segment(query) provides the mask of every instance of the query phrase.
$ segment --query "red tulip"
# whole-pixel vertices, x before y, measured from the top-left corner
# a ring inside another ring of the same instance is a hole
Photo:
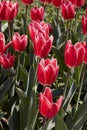
[[[45,86],[48,85],[50,85],[54,83],[57,77],[59,70],[59,65],[57,65],[57,60],[55,58],[51,59],[51,60],[47,58],[48,59],[43,60],[45,59],[41,59],[40,63],[38,64],[37,71],[37,75],[39,83]]]
[[[69,1],[68,1],[63,4],[62,5],[62,15],[65,20],[69,20],[73,18],[74,18],[75,12],[74,8],[74,4],[73,4]]]
[[[49,53],[52,47],[53,40],[53,36],[50,36],[49,38],[48,34],[45,38],[42,33],[38,33],[35,37],[34,46],[34,52],[36,55],[37,56],[42,58],[46,57]]]
[[[5,38],[3,33],[1,31],[0,34],[0,53],[3,53],[5,46]]]
[[[22,3],[26,5],[29,5],[33,3],[33,0],[22,0]]]
[[[15,59],[14,55],[10,55],[12,54],[10,53],[6,54],[2,54],[0,57],[0,62],[3,68],[9,69],[10,68],[14,65],[14,59]]]
[[[70,0],[76,7],[80,7],[84,5],[85,1],[86,0]]]
[[[86,9],[86,16],[83,15],[82,18],[82,30],[85,35],[87,35],[87,7]]]
[[[4,2],[0,2],[0,20],[12,21],[16,16],[18,12],[18,2],[15,2],[15,3],[11,1],[2,1]]]
[[[47,3],[51,3],[52,0],[40,0],[40,2],[47,4]]]
[[[83,63],[86,63],[87,65],[87,46],[86,42],[81,43],[83,44],[84,50],[84,54]]]
[[[48,24],[47,24],[42,21],[42,22],[37,21],[33,21],[29,24],[28,29],[29,27],[30,36],[33,42],[35,41],[35,35],[38,33],[42,33],[44,36],[49,35],[49,28]]]
[[[25,47],[26,48],[28,40],[27,35],[23,34],[21,37],[20,35],[17,31],[16,33],[14,33],[12,40],[12,45],[15,51],[24,51]]]
[[[64,0],[52,0],[52,3],[55,7],[60,8],[61,6],[64,2]]]
[[[74,45],[73,46],[71,40],[70,40],[68,41],[67,41],[64,54],[65,64],[70,68],[75,67],[81,64],[83,60],[84,54],[84,48],[82,44],[83,43],[78,42]]]
[[[59,111],[62,105],[63,99],[63,98],[64,97],[60,96],[56,103],[53,103],[52,94],[51,89],[48,87],[46,87],[43,93],[40,93],[39,100],[39,110],[42,116],[44,116],[46,118],[53,118]]]
[[[35,7],[31,9],[30,14],[32,20],[38,20],[42,21],[44,18],[44,8],[42,7],[39,8]]]

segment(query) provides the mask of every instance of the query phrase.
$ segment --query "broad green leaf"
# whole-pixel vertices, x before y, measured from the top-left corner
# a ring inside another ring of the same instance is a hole
[[[63,104],[64,109],[67,109],[67,107],[70,103],[76,91],[76,87],[75,82],[74,80],[69,90],[66,98]]]
[[[27,97],[26,93],[22,90],[21,89],[16,87],[16,91],[20,99],[22,99],[26,97]]]
[[[14,82],[14,78],[13,77],[8,79],[0,86],[0,104],[1,104],[5,97],[8,91],[12,86]]]
[[[58,114],[55,118],[55,130],[68,130],[67,126],[66,125],[59,115]]]
[[[72,114],[71,113],[67,113],[66,117],[65,118],[65,122],[68,128],[68,130],[72,130],[71,129],[73,125],[73,121]]]
[[[44,129],[46,130],[50,130],[55,127],[55,118],[51,118],[53,119],[49,119],[45,124]],[[42,130],[42,129],[41,128],[41,130]]]
[[[19,110],[20,109],[18,104],[19,103],[15,102],[12,107],[11,111],[11,115],[9,121],[9,130],[20,130],[20,116],[19,113],[20,115]]]

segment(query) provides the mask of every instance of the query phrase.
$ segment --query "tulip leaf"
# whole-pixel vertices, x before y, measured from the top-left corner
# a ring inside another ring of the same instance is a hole
[[[12,86],[14,82],[14,78],[12,77],[8,79],[0,86],[0,104],[1,104],[5,97],[8,91]]]
[[[15,102],[12,107],[11,111],[11,115],[9,121],[9,130],[20,130],[20,118],[19,107],[18,102]]]
[[[35,85],[35,81],[36,77],[35,79],[36,74],[35,76],[35,70],[33,65],[32,65],[29,72],[27,82],[27,87],[26,92],[28,95],[29,97],[31,94],[31,92],[33,88]]]
[[[75,82],[74,80],[70,88],[66,98],[63,105],[64,108],[67,109],[67,107],[70,103],[76,91],[76,87]]]
[[[68,128],[68,130],[72,130],[71,129],[73,125],[73,119],[71,113],[67,113],[67,114],[65,118],[65,122]]]
[[[50,130],[55,127],[55,118],[51,118],[53,119],[49,119],[46,123],[44,129],[46,130]],[[41,130],[42,130],[42,129],[41,128]]]
[[[59,130],[57,129],[62,130],[68,130],[67,126],[66,125],[59,115],[58,114],[55,118],[55,130]]]
[[[20,99],[27,97],[26,93],[22,90],[21,89],[16,87],[16,91]]]

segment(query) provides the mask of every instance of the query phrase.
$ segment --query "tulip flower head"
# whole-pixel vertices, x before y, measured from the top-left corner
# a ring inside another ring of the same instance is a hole
[[[28,40],[27,35],[23,34],[21,37],[20,35],[17,31],[16,33],[14,33],[12,40],[12,45],[15,51],[20,51],[18,52],[24,51],[25,47],[26,48]]]
[[[86,8],[86,17],[84,14],[82,17],[82,30],[83,34],[87,35],[87,6]]]
[[[41,59],[40,63],[38,64],[37,71],[37,75],[39,83],[45,86],[50,85],[52,85],[55,81],[58,75],[59,69],[59,65],[57,65],[57,60],[54,58],[51,59],[51,60],[47,58],[48,59],[43,60],[45,59]]]
[[[70,0],[76,7],[80,7],[84,5],[85,1],[86,0]]]
[[[66,1],[63,5],[62,3],[62,15],[65,20],[70,20],[74,18],[75,13],[74,4],[73,5],[70,1]]]
[[[12,54],[10,53],[6,54],[2,54],[0,57],[0,62],[3,68],[7,69],[11,68],[14,64],[15,56],[14,55],[10,55]]]
[[[12,21],[16,16],[18,12],[18,2],[15,2],[15,3],[12,1],[4,1],[0,2],[0,20]]]
[[[51,89],[48,87],[46,87],[43,93],[40,93],[39,100],[39,110],[42,116],[45,116],[43,117],[50,119],[48,118],[53,118],[59,111],[62,105],[63,99],[63,98],[64,97],[60,96],[56,103],[53,103],[52,94]]]
[[[84,48],[81,42],[77,42],[74,46],[71,41],[72,40],[68,40],[66,44],[65,50],[64,54],[65,64],[70,68],[78,66],[83,62],[84,52]]]
[[[45,4],[51,3],[52,0],[41,0],[39,1]]]
[[[52,0],[52,4],[57,8],[60,8],[61,6],[64,2],[64,0]]]
[[[1,31],[0,34],[0,53],[3,53],[5,46],[5,38],[3,33]]]
[[[84,52],[83,63],[87,64],[87,46],[86,42],[82,42],[82,44],[84,48]]]
[[[44,18],[44,8],[42,7],[39,8],[35,7],[33,8],[31,8],[30,13],[31,19],[34,20],[38,20],[42,21]]]
[[[33,3],[33,0],[22,0],[22,3],[26,5],[29,5]]]

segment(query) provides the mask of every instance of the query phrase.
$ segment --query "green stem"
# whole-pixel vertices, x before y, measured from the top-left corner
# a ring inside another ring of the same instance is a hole
[[[18,61],[16,74],[16,83],[18,81],[19,75],[19,71],[20,63],[20,59],[21,53],[19,53],[18,56]]]
[[[57,21],[57,25],[58,25],[59,19],[59,8],[57,8],[57,16],[56,17]]]
[[[25,27],[24,25],[25,34],[27,34],[27,28],[28,16],[28,5],[26,5],[25,10]]]
[[[67,77],[65,86],[64,90],[63,97],[65,100],[66,94],[66,93],[68,85],[70,73],[71,69],[70,68],[67,74],[67,75],[66,79]]]
[[[8,24],[8,28],[9,40],[11,41],[12,36],[12,32],[11,23],[9,20]]]
[[[68,30],[69,26],[69,21],[67,20],[66,24],[66,28],[67,36],[67,41],[69,37],[69,28]]]
[[[78,98],[77,99],[76,110],[78,109],[80,99],[82,88],[84,79],[85,73],[86,72],[84,68],[82,75],[81,83],[79,89]]]
[[[78,17],[78,12],[77,11],[79,10],[76,11],[75,20],[75,34],[76,36],[77,28],[77,22],[78,18],[77,15]]]
[[[46,118],[44,118],[42,129],[42,130],[46,130],[45,129]]]

